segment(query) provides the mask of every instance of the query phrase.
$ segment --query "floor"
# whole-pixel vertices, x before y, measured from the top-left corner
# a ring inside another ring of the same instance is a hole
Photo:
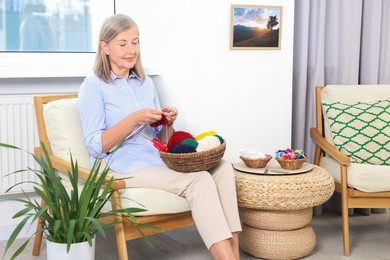
[[[385,260],[390,259],[390,213],[380,214],[373,214],[369,216],[355,215],[350,217],[351,237],[351,257],[344,257],[342,249],[341,216],[336,213],[326,211],[322,216],[312,218],[312,225],[315,231],[317,238],[316,246],[309,256],[303,259],[327,260],[334,259],[358,260],[356,259]],[[134,240],[128,242],[129,256],[131,260],[177,260],[181,259],[198,260],[205,260],[212,259],[208,253],[202,242],[195,242],[185,245],[163,234],[153,236],[149,237],[156,248],[152,249],[141,239]],[[116,244],[113,230],[108,230],[106,238],[97,237],[95,260],[114,260],[118,258],[116,250]],[[32,257],[31,253],[33,241],[30,241],[22,254],[18,259],[27,259],[42,260],[46,259],[45,245],[43,244],[40,257]],[[241,251],[241,260],[249,260],[258,259]],[[6,241],[0,241],[0,258],[3,254]],[[26,239],[19,239],[16,244],[20,245],[26,241]],[[4,259],[11,259],[8,253]]]

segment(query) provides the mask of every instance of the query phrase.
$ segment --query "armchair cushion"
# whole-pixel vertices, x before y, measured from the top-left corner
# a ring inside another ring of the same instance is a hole
[[[359,102],[350,104],[338,102],[328,103],[322,103],[324,112],[327,117],[334,144],[340,151],[350,157],[353,162],[360,163],[366,163],[380,165],[390,165],[390,100],[378,100],[369,102]]]
[[[79,166],[89,169],[90,165],[89,156],[84,144],[82,128],[78,110],[78,101],[75,97],[74,99],[62,99],[50,102],[45,105],[43,111],[46,129],[53,154],[67,161],[70,161],[70,151],[72,155],[72,158],[78,162]],[[150,215],[174,213],[184,212],[190,210],[189,204],[185,198],[166,191],[157,189],[135,188],[130,187],[125,189],[120,190],[122,207],[130,207],[147,208],[147,212],[138,213],[133,215]],[[67,176],[62,175],[64,183],[65,187],[71,187]],[[105,206],[111,207],[110,204]]]
[[[369,192],[377,192],[390,191],[390,166],[384,165],[375,165],[365,164],[351,163],[348,169],[348,186],[362,191]],[[341,183],[340,164],[335,160],[329,156],[324,156],[320,162],[320,166],[328,170],[336,182]]]
[[[45,105],[43,112],[48,137],[53,154],[67,161],[70,161],[70,152],[75,160],[76,158],[79,165],[85,168],[90,168],[90,161],[88,153],[84,144],[81,124],[78,109],[78,102],[77,97],[73,99],[63,99],[50,102]]]
[[[190,207],[186,199],[175,194],[168,192],[164,190],[147,188],[128,188],[120,190],[121,202],[121,206],[124,208],[133,208],[133,207],[146,209],[147,211],[134,214],[134,215],[139,216],[144,216],[160,214],[168,214],[185,212],[190,210]],[[111,210],[111,205],[106,204],[101,211],[106,211],[107,209]]]

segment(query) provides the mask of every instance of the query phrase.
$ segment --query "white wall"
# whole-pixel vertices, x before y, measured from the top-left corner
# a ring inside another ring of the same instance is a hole
[[[281,50],[229,50],[230,32],[230,4],[248,4],[248,1],[166,0],[133,1],[117,0],[116,13],[126,13],[139,24],[143,64],[151,71],[159,74],[154,80],[158,89],[162,105],[176,106],[180,112],[175,129],[187,131],[195,135],[204,131],[215,130],[227,140],[227,149],[224,157],[232,162],[238,161],[238,150],[242,148],[252,148],[273,154],[275,150],[289,147],[291,143],[292,68],[293,46],[294,1],[281,0],[251,1],[249,4],[283,6]],[[76,91],[83,78],[55,78],[40,79],[0,79],[0,93],[11,93],[15,91],[36,93]],[[6,235],[6,227],[18,223],[9,219],[10,215],[0,214],[0,240]],[[11,205],[0,203],[0,212],[11,211]]]
[[[231,4],[248,4],[248,1],[205,1],[175,0],[161,1],[157,0],[141,1],[118,0],[117,11],[131,16],[138,24],[140,30],[141,52],[144,65],[150,67],[160,75],[155,80],[162,104],[176,106],[180,112],[175,129],[187,131],[195,135],[203,131],[214,130],[227,140],[227,150],[224,157],[233,162],[238,160],[238,150],[242,148],[253,148],[273,154],[275,150],[289,147],[291,142],[292,65],[293,45],[293,23],[294,1],[251,1],[251,4],[262,5],[276,5],[283,6],[281,50],[229,50],[230,30],[230,12]]]

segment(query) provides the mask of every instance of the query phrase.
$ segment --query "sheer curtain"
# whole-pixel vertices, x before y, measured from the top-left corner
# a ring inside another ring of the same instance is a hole
[[[310,139],[309,128],[315,126],[315,106],[314,89],[317,85],[340,84],[390,84],[390,0],[295,0],[294,51],[293,84],[293,104],[292,147],[302,147],[310,158],[314,158],[314,145]]]

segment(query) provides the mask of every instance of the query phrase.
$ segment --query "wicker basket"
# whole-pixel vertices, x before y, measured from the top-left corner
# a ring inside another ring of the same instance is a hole
[[[316,236],[312,227],[309,225],[299,229],[284,231],[274,231],[258,229],[249,226],[244,223],[242,225],[242,232],[239,233],[239,238],[240,248],[244,251],[258,258],[267,259],[276,259],[280,260],[283,259],[287,260],[292,259],[298,259],[310,254],[316,244]]]
[[[293,230],[301,228],[309,225],[312,219],[312,213],[313,211],[311,207],[302,209],[294,210],[262,210],[247,208],[240,207],[239,210],[240,218],[242,222],[251,227],[259,229],[268,230],[280,231]]]
[[[199,171],[208,170],[212,168],[218,164],[221,160],[224,154],[226,147],[226,140],[222,144],[212,149],[206,151],[191,153],[170,153],[160,152],[160,156],[167,166],[172,169],[181,172],[194,172]]]
[[[266,158],[258,158],[254,159],[250,158],[247,158],[240,156],[240,159],[244,162],[247,167],[252,168],[264,168],[267,164],[272,158],[272,156],[268,154],[266,154]]]
[[[284,160],[280,158],[275,158],[281,166],[283,169],[294,170],[300,169],[305,161],[307,161],[308,158],[306,156],[305,158],[293,160]]]

